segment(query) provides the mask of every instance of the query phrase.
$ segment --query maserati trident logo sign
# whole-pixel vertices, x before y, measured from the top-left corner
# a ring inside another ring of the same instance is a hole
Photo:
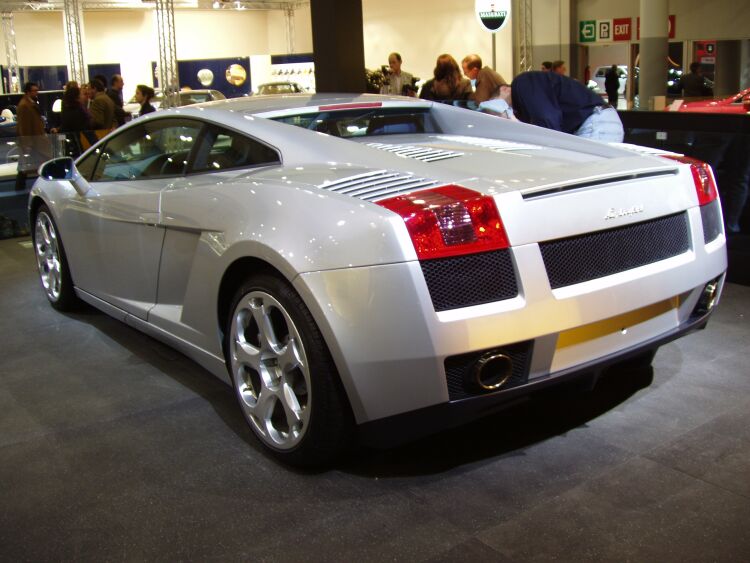
[[[613,207],[608,209],[604,217],[604,220],[611,220],[629,216],[638,214],[644,212],[644,205],[636,205],[626,208],[615,208]]]
[[[480,22],[485,29],[493,33],[498,31],[505,26],[510,16],[511,8],[511,0],[476,0],[475,5],[476,14]]]

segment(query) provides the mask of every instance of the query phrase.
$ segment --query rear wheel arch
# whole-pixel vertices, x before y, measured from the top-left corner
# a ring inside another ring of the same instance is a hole
[[[324,336],[302,295],[281,272],[263,260],[252,258],[241,258],[232,263],[222,278],[219,295],[219,312],[224,354],[237,397],[247,422],[265,445],[286,462],[305,465],[322,463],[344,450],[350,438],[354,419],[349,398]],[[283,417],[278,420],[276,415],[281,411],[298,412],[300,422],[293,424]],[[285,365],[292,365],[291,357],[297,358],[300,366],[288,372]],[[264,417],[263,413],[271,403],[275,404],[272,417]],[[267,306],[269,320],[276,314],[274,322],[261,322],[258,317],[266,315]],[[276,387],[282,384],[288,389],[281,395]],[[285,401],[270,399],[273,395],[283,396]],[[286,348],[292,346],[297,351],[290,355]],[[287,404],[288,408],[280,409],[280,404]],[[244,349],[249,346],[253,353]]]
[[[230,309],[235,292],[247,276],[254,273],[268,272],[286,279],[280,271],[269,263],[259,258],[251,257],[243,257],[236,260],[227,268],[222,277],[219,287],[217,302],[217,312],[218,326],[223,342],[225,334],[224,333],[228,318],[231,313]]]

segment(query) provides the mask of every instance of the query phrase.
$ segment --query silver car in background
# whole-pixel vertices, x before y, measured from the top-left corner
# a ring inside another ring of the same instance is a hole
[[[342,450],[357,430],[364,436],[405,440],[426,428],[434,431],[490,412],[519,395],[626,360],[648,365],[659,345],[704,326],[721,292],[727,264],[721,210],[711,169],[701,162],[652,155],[637,147],[613,146],[441,104],[398,97],[360,95],[294,95],[221,101],[153,113],[116,130],[74,161],[60,158],[43,165],[28,204],[43,291],[53,306],[64,311],[82,300],[182,351],[233,386],[243,415],[261,443],[289,464],[321,464]]]
[[[184,90],[179,92],[178,105],[183,106],[196,104],[206,102],[226,99],[225,95],[220,91],[211,89],[196,89],[194,90]],[[123,107],[124,111],[135,117],[139,116],[141,107],[134,95]],[[157,88],[154,98],[150,102],[153,107],[158,110],[160,109],[164,98],[163,92]]]

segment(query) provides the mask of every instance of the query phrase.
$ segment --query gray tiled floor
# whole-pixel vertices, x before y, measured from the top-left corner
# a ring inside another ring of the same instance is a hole
[[[303,473],[282,467],[264,455],[245,426],[229,388],[180,354],[91,309],[65,316],[49,308],[36,282],[32,252],[15,239],[0,244],[0,561],[76,560],[431,561],[747,561],[750,549],[750,367],[746,354],[750,327],[750,287],[729,285],[708,329],[662,348],[654,361],[654,384],[642,390],[624,374],[605,378],[591,394],[557,392],[469,425],[394,450],[357,449],[329,470]]]

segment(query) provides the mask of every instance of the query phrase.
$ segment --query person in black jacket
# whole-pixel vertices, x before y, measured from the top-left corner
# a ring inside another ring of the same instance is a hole
[[[454,58],[448,54],[442,54],[437,58],[435,70],[433,71],[434,77],[424,84],[420,93],[420,98],[432,100],[447,103],[451,103],[467,100],[472,92],[471,83],[469,79],[462,77],[460,68]]]
[[[680,84],[682,91],[682,95],[687,98],[692,97],[708,97],[713,95],[713,90],[707,84],[703,73],[701,64],[697,61],[690,64],[690,72],[682,75],[680,80]]]
[[[139,115],[143,115],[149,113],[156,111],[154,107],[150,102],[153,97],[154,97],[155,93],[154,89],[146,85],[140,84],[136,87],[135,100],[141,105],[141,109],[139,111]]]
[[[619,69],[617,65],[613,64],[605,74],[605,81],[604,85],[608,98],[609,104],[616,108],[618,103],[619,79]]]
[[[88,111],[83,105],[81,101],[81,89],[76,85],[68,85],[64,93],[62,101],[62,111],[60,131],[66,134],[67,148],[68,146],[67,155],[75,157],[81,154],[82,150],[80,135],[91,129],[91,117]]]
[[[524,122],[586,138],[610,142],[622,142],[624,134],[622,123],[615,109],[605,103],[602,98],[574,79],[553,72],[535,71],[527,71],[516,76],[511,85],[511,97],[514,113],[518,119]]]

